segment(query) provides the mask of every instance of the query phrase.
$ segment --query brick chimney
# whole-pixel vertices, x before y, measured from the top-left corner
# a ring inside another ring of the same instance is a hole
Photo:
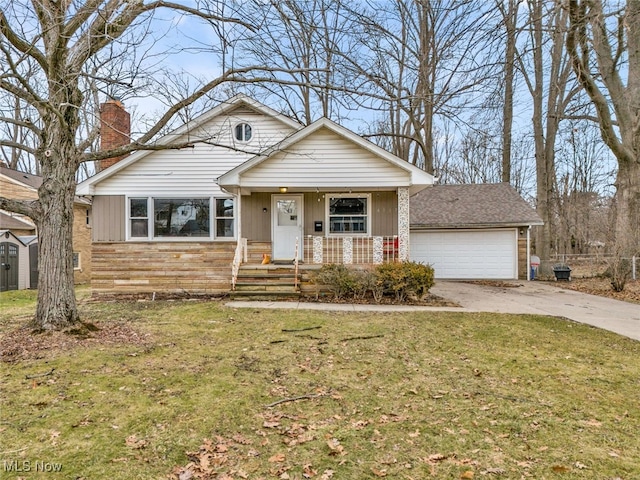
[[[100,146],[101,150],[110,150],[130,143],[130,115],[119,100],[114,99],[110,99],[101,105],[100,112],[101,129],[100,130]],[[109,158],[100,161],[99,171],[103,170],[113,165],[127,156],[127,154],[122,156]]]

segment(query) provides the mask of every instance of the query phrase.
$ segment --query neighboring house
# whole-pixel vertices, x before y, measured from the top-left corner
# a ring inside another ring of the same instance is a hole
[[[73,244],[74,248],[74,277],[75,283],[86,283],[90,282],[91,248],[91,236],[90,232],[91,206],[90,201],[85,198],[76,197],[74,204]],[[19,288],[35,288],[37,284],[33,274],[37,269],[37,244],[32,237],[37,234],[36,227],[32,220],[27,217],[13,213],[0,211],[0,228],[11,231],[16,237],[29,237],[29,248],[25,255],[35,256],[35,259],[25,258],[21,265],[27,265],[28,269],[25,275],[32,280],[24,284]],[[0,167],[0,193],[5,197],[20,200],[32,200],[38,198],[38,189],[42,183],[42,177],[11,169],[3,164]]]
[[[410,196],[431,189],[434,177],[324,117],[305,127],[252,99],[240,94],[157,141],[161,144],[176,140],[189,143],[188,148],[137,152],[114,163],[78,186],[77,195],[91,197],[93,211],[92,288],[96,294],[161,293],[211,294],[228,292],[233,286],[239,264],[292,263],[295,259],[307,266],[326,263],[371,264],[415,258],[410,246]],[[518,278],[515,269],[504,278]],[[425,208],[439,209],[434,203]]]
[[[7,230],[0,230],[0,291],[24,289],[29,288],[29,250],[26,244],[14,234]]]
[[[526,203],[513,187],[506,183],[498,184],[438,185],[422,191],[411,198],[411,245],[412,259],[431,264],[434,268],[437,279],[529,279],[531,246],[530,227],[544,224],[531,205]]]
[[[14,235],[19,236],[17,237],[36,234],[36,225],[27,217],[10,212],[7,212],[0,210],[0,230],[6,230],[11,231]]]

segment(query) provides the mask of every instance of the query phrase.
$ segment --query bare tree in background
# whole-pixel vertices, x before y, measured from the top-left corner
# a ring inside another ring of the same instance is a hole
[[[618,169],[615,186],[613,231],[615,235],[614,252],[617,258],[634,255],[640,252],[640,0],[612,2],[604,6],[600,0],[568,0],[568,10],[570,21],[570,31],[566,41],[573,67],[580,83],[590,98],[596,111],[602,139],[617,159]],[[624,262],[620,262],[620,277],[613,280],[614,289],[624,289]]]
[[[241,18],[242,8],[235,12],[221,13],[221,2],[195,0],[188,5],[161,1],[94,0],[90,2],[75,0],[61,2],[53,0],[2,0],[0,8],[0,71],[1,118],[7,125],[28,130],[33,142],[11,135],[0,138],[2,148],[14,149],[32,157],[38,164],[43,181],[36,201],[18,201],[0,197],[0,208],[27,215],[35,221],[39,232],[39,278],[38,301],[34,324],[40,329],[61,329],[80,322],[74,293],[72,251],[73,206],[78,168],[84,163],[124,155],[137,150],[180,148],[187,144],[158,144],[153,141],[165,127],[175,121],[179,112],[195,104],[210,92],[228,82],[258,81],[272,74],[251,66],[241,69],[220,71],[216,53],[211,46],[201,42],[188,49],[179,43],[173,46],[166,44],[166,35],[178,31],[181,22],[192,20],[191,28],[200,28],[214,37],[221,25],[233,25],[246,32],[253,30],[252,22]],[[170,65],[168,58],[173,53],[188,56],[195,48],[200,52],[211,51],[211,65],[205,82],[194,82],[188,93],[167,103],[156,121],[130,144],[110,151],[91,151],[97,135],[97,95],[152,97],[165,79],[157,65]]]
[[[514,112],[514,87],[516,68],[515,70],[517,47],[518,19],[519,7],[523,0],[507,0],[506,5],[504,1],[499,0],[495,3],[502,16],[505,35],[504,64],[503,70],[504,78],[504,90],[502,138],[502,154],[501,177],[502,182],[511,183],[511,174],[512,164],[511,160],[512,150],[512,139]]]
[[[251,61],[259,64],[284,66],[290,71],[274,77],[274,81],[251,86],[252,95],[258,98],[267,98],[269,103],[306,126],[321,116],[340,121],[342,112],[341,91],[357,92],[357,86],[348,83],[339,64],[341,57],[350,55],[351,18],[342,9],[347,0],[285,0],[257,5],[252,13],[253,17],[262,19],[260,29],[248,40],[237,44],[242,55],[236,55],[237,66]]]
[[[531,0],[527,2],[529,39],[524,48],[519,51],[517,57],[523,77],[531,96],[533,109],[532,123],[535,154],[536,176],[536,209],[545,224],[536,230],[536,252],[541,259],[540,274],[549,276],[552,239],[552,232],[555,222],[556,171],[555,160],[556,141],[560,124],[570,103],[579,91],[572,84],[572,70],[564,46],[568,22],[567,13],[552,2],[545,0]]]
[[[482,2],[463,0],[395,0],[380,2],[372,1],[367,4],[367,12],[352,12],[359,26],[359,48],[357,56],[350,59],[353,76],[365,78],[370,88],[363,90],[363,104],[374,105],[383,113],[378,130],[371,134],[380,144],[387,145],[394,154],[430,172],[434,173],[435,123],[438,116],[460,120],[465,107],[477,101],[483,82],[484,68],[481,44],[487,22],[487,6]]]

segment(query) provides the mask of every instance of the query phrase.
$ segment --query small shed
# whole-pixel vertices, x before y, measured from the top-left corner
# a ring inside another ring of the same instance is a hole
[[[422,191],[411,197],[410,226],[410,256],[412,260],[433,265],[436,279],[530,279],[530,226],[541,225],[542,221],[535,211],[508,183],[496,184],[435,185]]]
[[[29,288],[29,249],[18,237],[8,230],[0,230],[0,291],[16,290]]]

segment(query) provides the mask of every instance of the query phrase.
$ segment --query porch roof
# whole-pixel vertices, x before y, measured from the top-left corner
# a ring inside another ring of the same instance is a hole
[[[280,186],[300,191],[322,189],[345,190],[387,190],[402,187],[408,187],[411,194],[416,193],[433,183],[433,176],[372,143],[347,129],[326,118],[322,118],[291,135],[278,144],[253,157],[216,179],[219,186],[230,191],[248,193],[255,191],[276,191]]]

